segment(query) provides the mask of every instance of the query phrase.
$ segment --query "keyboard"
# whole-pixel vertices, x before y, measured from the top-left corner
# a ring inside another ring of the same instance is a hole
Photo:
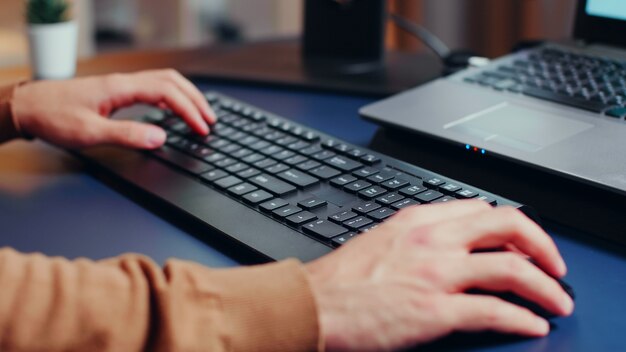
[[[207,92],[206,96],[219,118],[208,136],[195,135],[181,119],[164,110],[149,110],[141,120],[164,127],[168,135],[166,143],[162,148],[144,153],[189,179],[196,191],[192,192],[186,187],[192,198],[205,187],[225,196],[218,208],[221,214],[210,214],[205,210],[195,213],[204,216],[214,215],[213,221],[220,221],[227,226],[234,226],[243,219],[255,222],[270,221],[289,228],[289,232],[312,239],[330,250],[376,228],[404,208],[421,205],[451,202],[464,199],[478,199],[495,206],[512,206],[532,215],[528,207],[472,186],[346,142],[216,92]],[[263,231],[252,223],[224,235],[252,240],[264,238],[256,244],[268,247],[254,249],[271,258],[297,256],[285,247],[280,254],[263,252],[274,251],[272,234],[240,232]],[[194,214],[194,207],[202,203],[186,204],[176,192],[169,190],[160,194],[171,195],[168,201],[188,214]],[[246,206],[244,211],[239,207],[226,210],[235,203]],[[135,184],[141,183],[145,176],[135,178]],[[153,188],[162,190],[166,186],[162,183]],[[264,219],[252,216],[253,213],[262,214]],[[152,176],[150,182],[156,182],[158,177]]]
[[[621,61],[571,52],[559,48],[543,47],[531,51],[526,55],[519,56],[514,61],[490,66],[479,73],[463,78],[466,83],[479,85],[498,90],[521,94],[581,109],[611,117],[617,120],[625,121],[626,113],[626,61]]]

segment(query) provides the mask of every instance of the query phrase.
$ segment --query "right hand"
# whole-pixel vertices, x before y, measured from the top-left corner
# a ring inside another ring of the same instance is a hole
[[[467,332],[488,330],[537,337],[546,335],[549,331],[549,323],[526,309],[492,296],[464,293],[470,289],[482,289],[488,291],[511,291],[538,304],[554,314],[565,316],[572,313],[574,303],[553,277],[563,277],[566,273],[566,266],[551,238],[537,225],[517,210],[507,207],[493,208],[481,201],[458,201],[446,204],[419,206],[403,210],[379,228],[357,238],[333,253],[307,265],[315,298],[318,306],[322,334],[328,351],[370,351],[399,349],[425,343],[457,331]],[[477,249],[510,248],[505,252],[490,252],[474,253]],[[538,267],[529,262],[529,257],[538,262]]]

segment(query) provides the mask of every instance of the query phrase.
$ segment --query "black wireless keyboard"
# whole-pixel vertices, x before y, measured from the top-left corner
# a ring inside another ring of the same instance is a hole
[[[152,110],[142,120],[164,127],[168,134],[166,145],[160,149],[148,153],[189,176],[201,186],[210,188],[228,197],[222,200],[222,212],[230,217],[224,226],[234,226],[243,219],[258,222],[263,219],[247,216],[253,213],[263,213],[265,221],[277,222],[330,248],[336,248],[362,233],[370,231],[402,209],[423,204],[448,202],[460,199],[480,199],[494,206],[513,206],[529,212],[527,207],[482,190],[358,146],[354,146],[322,133],[217,93],[209,92],[206,96],[219,118],[210,135],[203,137],[194,134],[184,122],[167,111]],[[264,237],[263,245],[270,249],[258,248],[253,244],[249,246],[271,258],[303,255],[291,253],[287,245],[280,250],[281,256],[271,252],[281,243],[267,243],[280,240],[263,233],[241,234],[240,230],[254,231],[255,223],[237,229],[237,234],[224,234],[254,240],[251,236]],[[223,211],[229,207],[228,200],[245,205],[250,213],[231,214]],[[180,197],[176,195],[165,201],[176,203]],[[162,197],[173,194],[171,190],[161,191]],[[181,209],[189,205],[173,204]],[[189,214],[194,214],[191,209],[183,209]],[[216,216],[213,221],[224,220]],[[154,189],[164,189],[162,184]]]

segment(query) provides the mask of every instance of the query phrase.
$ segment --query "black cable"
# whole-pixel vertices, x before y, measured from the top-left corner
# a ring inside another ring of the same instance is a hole
[[[412,35],[416,37],[432,50],[443,62],[452,53],[451,49],[442,41],[437,37],[425,28],[398,15],[391,13],[389,15],[392,21],[400,28]]]
[[[398,27],[412,35],[425,44],[429,48],[439,57],[446,67],[446,74],[452,73],[470,66],[483,66],[489,62],[488,58],[481,57],[470,51],[452,50],[439,38],[422,26],[396,14],[390,13],[389,17]]]

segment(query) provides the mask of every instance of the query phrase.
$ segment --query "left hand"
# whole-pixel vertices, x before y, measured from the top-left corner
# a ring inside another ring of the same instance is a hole
[[[131,74],[114,74],[62,81],[43,81],[28,83],[16,89],[12,103],[14,116],[23,133],[39,138],[62,147],[79,148],[102,144],[111,144],[143,149],[152,149],[160,147],[165,141],[167,135],[160,127],[133,121],[117,121],[106,118],[117,109],[139,103],[146,103],[170,109],[184,120],[198,134],[205,135],[209,133],[209,125],[216,122],[215,115],[204,97],[191,82],[174,70],[141,71]]]

